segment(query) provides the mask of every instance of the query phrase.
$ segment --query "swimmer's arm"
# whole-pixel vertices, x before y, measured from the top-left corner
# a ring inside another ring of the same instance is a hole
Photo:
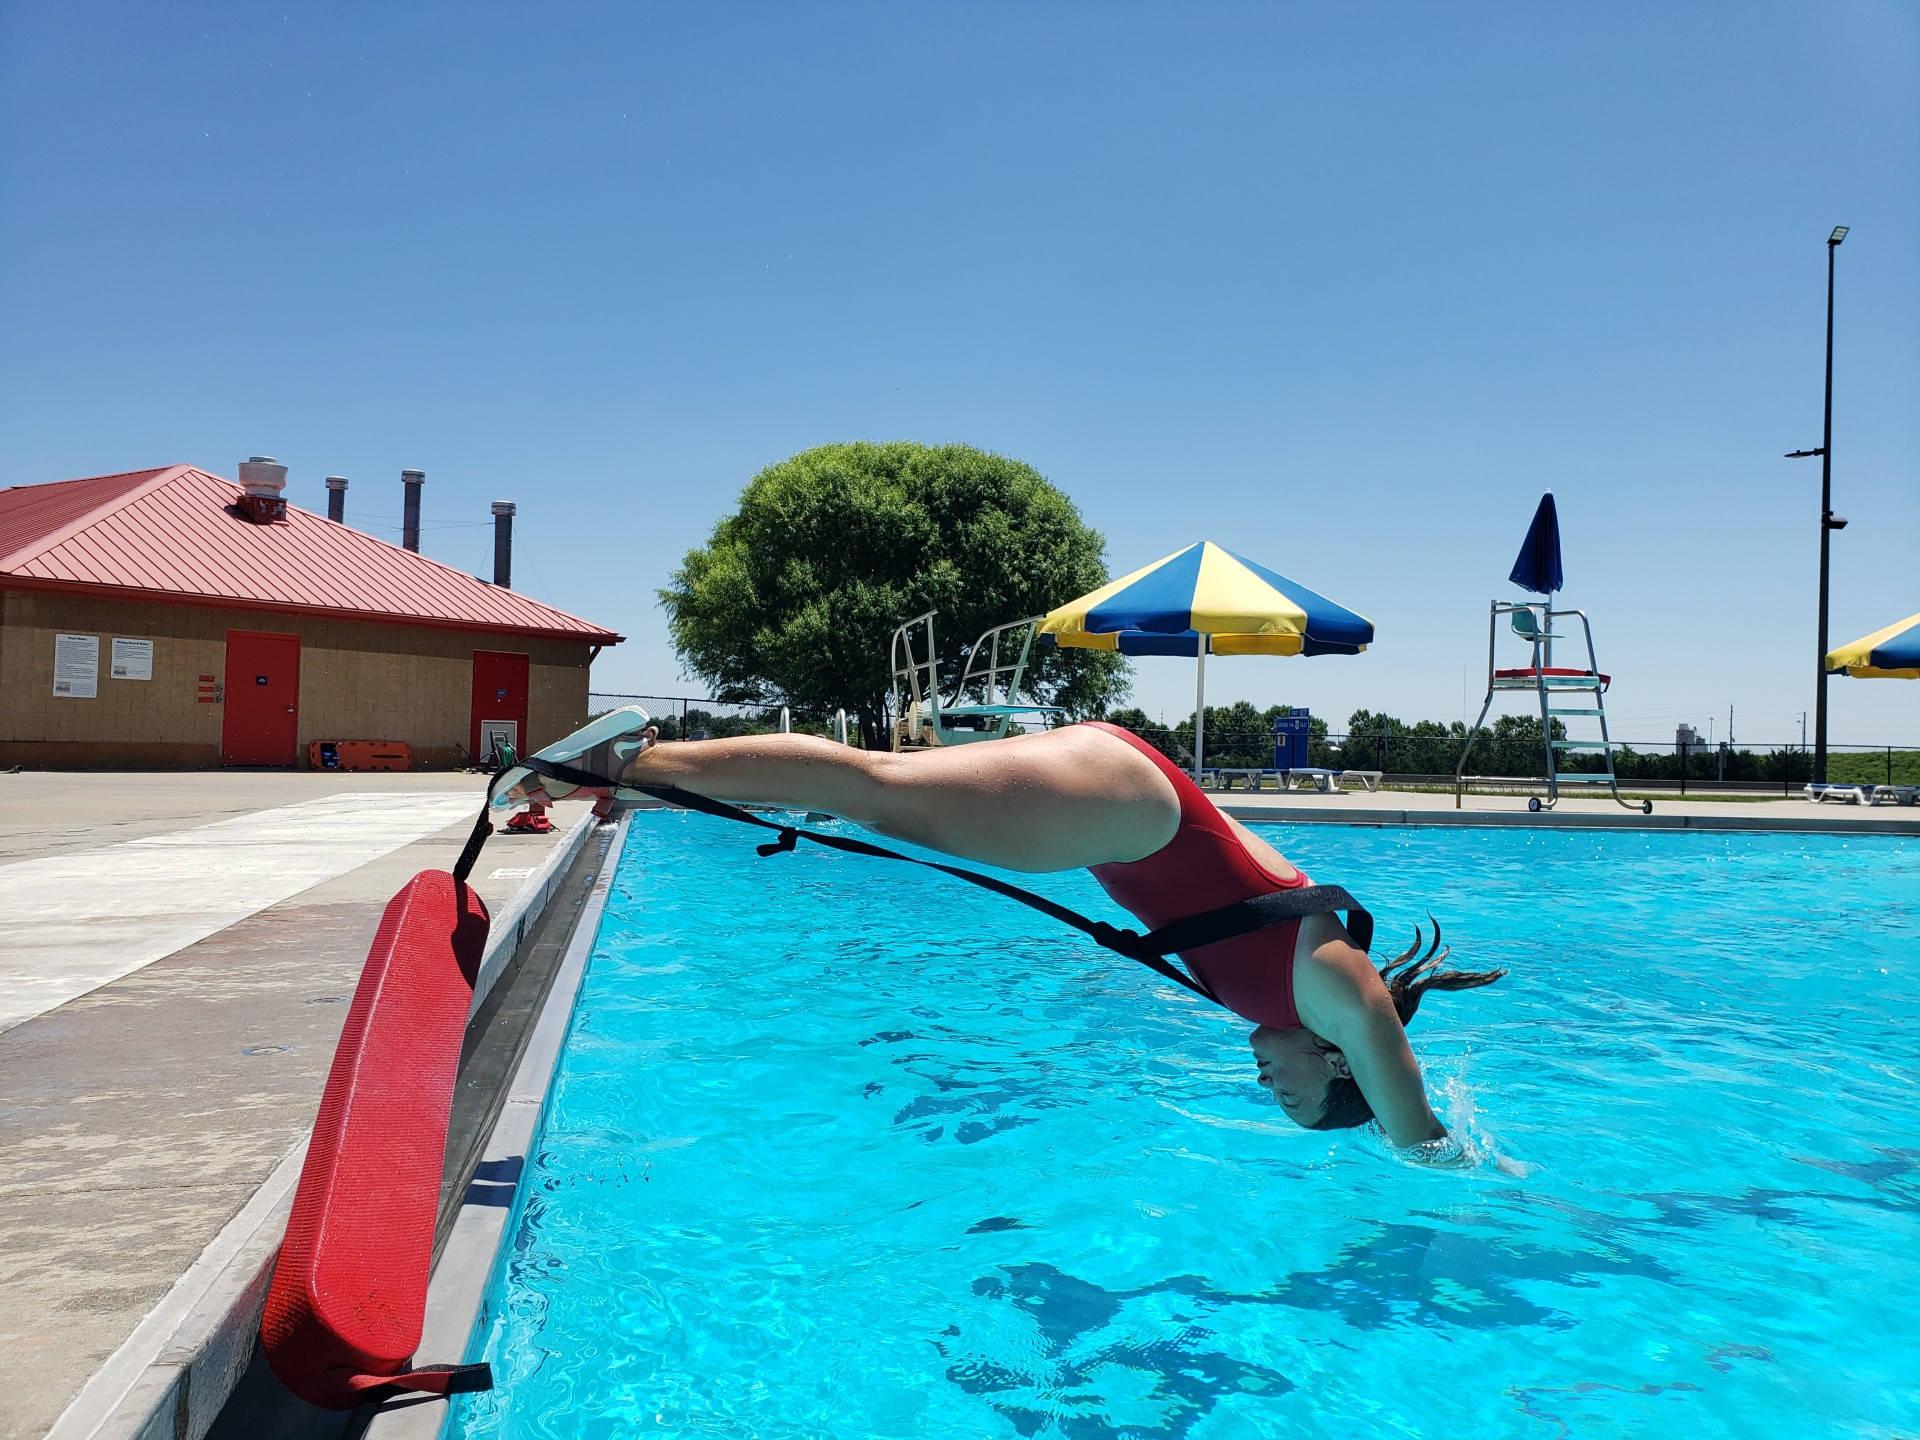
[[[1421,1073],[1389,995],[1365,954],[1350,942],[1336,923],[1330,927],[1335,933],[1317,945],[1305,962],[1295,965],[1296,1007],[1304,1025],[1343,1051],[1351,1073],[1393,1145],[1401,1148],[1445,1138],[1448,1133],[1428,1102]]]

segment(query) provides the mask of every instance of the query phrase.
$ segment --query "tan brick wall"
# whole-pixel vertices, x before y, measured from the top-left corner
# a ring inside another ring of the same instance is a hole
[[[543,746],[585,722],[589,678],[587,645],[505,635],[280,615],[227,608],[133,602],[0,589],[0,766],[18,764],[65,768],[200,768],[218,766],[222,707],[197,700],[201,675],[224,682],[228,629],[298,635],[301,641],[298,737],[302,765],[312,740],[401,740],[413,746],[416,767],[450,766],[469,744],[473,651],[490,650],[529,654],[528,746]],[[62,633],[97,635],[100,642],[98,697],[89,699],[53,695],[55,635]],[[111,642],[115,636],[150,639],[154,643],[153,677],[149,682],[111,679]]]

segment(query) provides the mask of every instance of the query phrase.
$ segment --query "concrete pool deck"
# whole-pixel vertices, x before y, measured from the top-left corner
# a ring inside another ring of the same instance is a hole
[[[0,1026],[0,1292],[0,1440],[37,1440],[252,1195],[309,1127],[364,955],[388,898],[419,869],[450,867],[477,812],[485,777],[461,774],[360,775],[221,772],[151,775],[25,773],[0,777]],[[475,873],[475,885],[497,918],[586,807],[558,807],[552,837],[495,836]],[[35,935],[43,917],[58,946]]]
[[[0,1337],[10,1361],[0,1372],[0,1440],[36,1440],[267,1178],[310,1123],[352,988],[385,901],[418,869],[451,865],[485,786],[481,776],[215,772],[203,774],[0,774],[0,962],[0,1222]],[[1285,823],[1507,826],[1920,834],[1920,808],[1814,805],[1803,799],[1660,799],[1651,817],[1585,797],[1536,815],[1515,794],[1471,796],[1457,812],[1450,793],[1387,792],[1339,795],[1220,792],[1214,798],[1239,819]],[[554,838],[495,837],[476,872],[476,885],[497,917],[584,807],[559,808]],[[46,985],[48,969],[65,970],[64,987]],[[57,947],[35,928],[59,923]]]

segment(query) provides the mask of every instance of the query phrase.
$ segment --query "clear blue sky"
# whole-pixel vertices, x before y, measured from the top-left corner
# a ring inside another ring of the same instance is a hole
[[[289,463],[294,501],[323,509],[323,475],[350,475],[350,520],[397,536],[400,468],[425,468],[429,554],[487,574],[489,500],[517,500],[520,588],[631,636],[596,666],[595,688],[687,694],[653,592],[759,467],[810,445],[853,438],[964,441],[1027,460],[1069,493],[1106,537],[1115,574],[1201,537],[1237,548],[1372,617],[1380,640],[1358,659],[1216,661],[1209,697],[1451,719],[1484,682],[1485,622],[1542,488],[1560,499],[1570,600],[1591,611],[1624,733],[1654,740],[1735,709],[1741,739],[1795,738],[1812,696],[1819,463],[1779,457],[1819,443],[1826,233],[1842,222],[1835,422],[1835,644],[1920,608],[1920,11],[1905,0],[1699,5],[437,5],[81,4],[12,0],[0,13],[0,484],[189,461],[223,474],[256,451]],[[1920,682],[1832,682],[1834,739],[1920,741]],[[1170,718],[1192,702],[1189,663],[1141,661],[1135,697]]]

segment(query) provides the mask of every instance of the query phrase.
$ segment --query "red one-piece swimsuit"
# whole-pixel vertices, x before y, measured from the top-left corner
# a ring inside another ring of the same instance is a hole
[[[1312,884],[1302,871],[1290,880],[1280,880],[1252,857],[1228,821],[1187,775],[1139,736],[1101,721],[1090,724],[1123,740],[1153,761],[1174,787],[1181,811],[1178,830],[1165,846],[1141,860],[1095,865],[1089,871],[1108,894],[1150,929],[1254,897]],[[1294,919],[1181,954],[1190,972],[1230,1010],[1255,1024],[1294,1029],[1301,1024],[1294,1003],[1293,955],[1300,922]]]

